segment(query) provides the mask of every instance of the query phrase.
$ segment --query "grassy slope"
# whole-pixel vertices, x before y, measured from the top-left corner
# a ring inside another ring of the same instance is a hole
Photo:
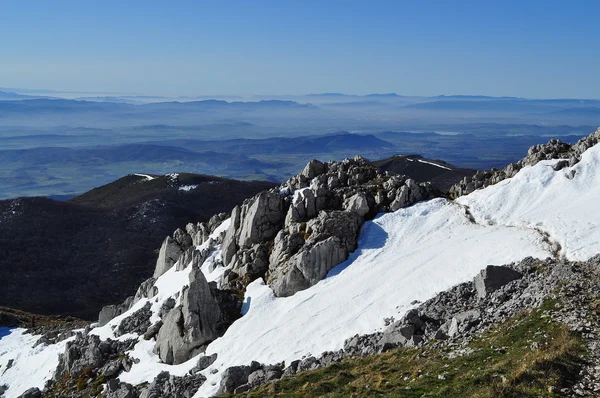
[[[450,359],[444,350],[427,346],[417,349],[398,349],[379,355],[363,358],[347,360],[329,367],[306,372],[261,387],[242,396],[251,397],[423,397],[552,397],[577,374],[585,348],[579,338],[567,330],[565,326],[542,316],[554,304],[548,301],[543,308],[517,317],[488,331],[470,343],[469,347],[475,351],[470,354]]]

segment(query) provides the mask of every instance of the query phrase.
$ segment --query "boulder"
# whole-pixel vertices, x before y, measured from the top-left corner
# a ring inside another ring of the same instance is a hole
[[[481,315],[480,311],[476,310],[469,310],[461,313],[457,314],[451,319],[448,329],[447,336],[454,337],[463,333],[469,330],[474,326],[481,322]]]
[[[489,265],[484,269],[475,277],[474,282],[475,288],[477,292],[477,296],[481,299],[485,298],[490,293],[497,290],[511,281],[519,279],[523,276],[521,273],[505,266],[497,266]]]
[[[360,192],[351,197],[347,200],[344,207],[346,211],[358,214],[361,217],[365,217],[370,211],[369,203],[367,198],[365,194]]]
[[[158,294],[158,289],[154,285],[156,281],[156,278],[152,277],[141,283],[137,290],[132,302],[132,305],[136,303],[140,300],[144,298],[151,298]]]
[[[130,384],[122,382],[118,379],[112,379],[107,383],[107,387],[103,395],[104,398],[138,398],[139,394],[136,388]]]
[[[313,159],[308,163],[302,171],[301,175],[310,180],[311,179],[322,174],[326,172],[326,165],[323,163],[315,159]]]
[[[258,362],[253,361],[249,366],[235,366],[228,368],[224,371],[222,375],[219,389],[217,395],[227,393],[234,393],[237,388],[248,383],[248,376],[262,367]]]

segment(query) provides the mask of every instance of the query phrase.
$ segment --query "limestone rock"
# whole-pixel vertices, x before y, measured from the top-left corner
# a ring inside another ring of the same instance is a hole
[[[154,278],[158,278],[173,266],[177,261],[183,252],[182,248],[176,240],[168,236],[163,242],[159,252],[159,256],[156,264],[155,271],[153,275]]]
[[[311,179],[322,174],[326,171],[326,165],[321,162],[317,160],[313,159],[307,164],[301,173],[301,175],[310,180]]]
[[[254,197],[252,201],[243,205],[241,211],[241,221],[238,242],[239,247],[244,248],[250,247],[254,244],[261,243],[268,239],[273,239],[281,228],[284,220],[284,215],[282,201],[278,193],[266,191]]]
[[[345,205],[346,211],[356,213],[361,217],[365,217],[369,213],[371,209],[370,208],[369,203],[365,194],[361,192],[359,192],[348,199]]]
[[[503,266],[495,266],[489,265],[475,277],[474,282],[478,297],[481,299],[486,297],[490,293],[498,289],[511,281],[521,278],[522,274],[510,268]]]
[[[231,315],[237,308],[231,308],[215,286],[211,289],[202,272],[199,268],[194,268],[189,274],[189,285],[184,289],[181,300],[181,305],[169,311],[163,319],[163,324],[156,337],[156,342],[155,350],[163,362],[169,364],[179,364],[184,362],[201,351],[209,343],[218,337],[233,320]]]
[[[42,396],[42,392],[36,387],[26,390],[23,394],[22,394],[17,398],[41,398]]]
[[[330,237],[318,243],[308,249],[304,249],[289,259],[284,266],[274,269],[269,282],[275,294],[280,297],[290,296],[315,284],[325,277],[330,270],[346,259],[347,252],[345,247],[338,237]]]
[[[134,299],[133,297],[128,297],[122,304],[116,305],[109,305],[102,308],[99,314],[98,326],[100,327],[105,325],[111,320],[127,311],[131,306]]]
[[[205,381],[207,379],[201,374],[186,375],[182,377],[172,376],[168,372],[164,371],[157,375],[148,388],[141,392],[140,398],[192,398],[196,392]]]

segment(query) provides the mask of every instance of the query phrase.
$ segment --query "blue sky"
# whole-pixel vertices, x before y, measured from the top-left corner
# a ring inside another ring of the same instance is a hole
[[[308,0],[250,1],[122,1],[0,0],[0,87],[40,88],[57,90],[119,92],[172,95],[207,95],[298,94],[322,92],[361,94],[376,92],[395,92],[406,95],[472,94],[544,98],[600,98],[600,1],[400,1],[316,1]]]

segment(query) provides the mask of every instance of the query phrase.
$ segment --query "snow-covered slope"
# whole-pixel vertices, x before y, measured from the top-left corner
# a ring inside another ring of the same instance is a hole
[[[482,268],[489,264],[499,264],[518,260],[528,255],[544,258],[550,254],[537,231],[499,226],[482,226],[469,221],[462,206],[441,199],[437,199],[379,217],[363,227],[359,248],[348,260],[331,271],[329,276],[315,286],[287,298],[276,298],[269,287],[259,280],[248,286],[245,302],[246,314],[228,329],[224,336],[209,345],[206,354],[218,353],[217,362],[203,372],[208,379],[195,396],[209,396],[217,392],[221,373],[230,366],[248,364],[253,360],[265,363],[290,362],[303,356],[342,348],[344,340],[356,334],[368,333],[382,327],[384,317],[402,315],[414,300],[426,300],[438,292],[471,278]],[[157,356],[151,352],[155,344],[141,339],[130,356],[141,360],[129,372],[121,375],[120,380],[134,385],[153,379],[160,371],[167,370],[174,375],[183,375],[196,364],[196,358],[177,366],[160,364]],[[156,313],[165,299],[178,292],[187,281],[189,268],[178,272],[173,267],[155,282],[159,289],[158,300],[152,299],[152,312]],[[92,332],[104,338],[112,337],[112,327],[144,305],[147,300],[142,300],[126,313]]]
[[[585,151],[580,162],[574,166],[555,171],[551,168],[558,160],[544,161],[533,167],[525,167],[515,177],[503,181],[498,184],[457,199],[457,202],[469,206],[470,210],[477,222],[492,224],[536,228],[547,233],[562,246],[562,252],[568,259],[576,261],[585,260],[600,252],[600,212],[596,209],[600,196],[600,144]]]
[[[217,353],[217,361],[202,372],[207,378],[195,397],[208,397],[217,392],[222,372],[230,366],[248,364],[253,360],[268,364],[295,359],[341,348],[345,339],[357,334],[370,333],[383,327],[383,318],[403,315],[414,300],[423,301],[452,286],[470,279],[488,264],[505,264],[529,256],[544,258],[552,255],[553,248],[547,239],[545,233],[561,244],[563,253],[570,259],[578,260],[585,259],[600,252],[600,215],[592,208],[600,195],[600,145],[589,149],[576,166],[555,172],[551,167],[556,161],[545,161],[522,170],[513,178],[453,201],[438,199],[420,203],[393,213],[384,214],[364,224],[359,241],[359,249],[345,262],[334,268],[323,281],[290,297],[277,298],[261,279],[249,285],[246,294],[242,317],[230,326],[224,335],[209,345],[205,354]],[[121,381],[136,384],[152,381],[159,372],[166,370],[173,375],[183,375],[196,365],[197,357],[179,365],[163,365],[153,352],[154,342],[131,334],[120,338],[139,338],[135,348],[129,355],[141,361],[119,376]],[[104,339],[114,337],[112,328],[150,301],[154,320],[162,304],[167,298],[177,295],[188,282],[189,266],[179,272],[173,267],[157,280],[158,295],[151,299],[142,299],[127,312],[92,332]],[[218,280],[223,267],[209,273],[209,265],[221,256],[218,245],[201,268],[209,280]],[[215,238],[228,227],[227,221],[212,234]],[[5,341],[0,341],[0,352]]]
[[[7,398],[17,397],[26,390],[33,387],[43,388],[46,381],[51,379],[58,364],[58,355],[64,351],[67,342],[73,339],[68,339],[56,344],[50,345],[41,344],[33,348],[36,341],[42,336],[36,336],[24,333],[25,329],[20,328],[16,329],[0,328],[0,386],[8,384],[9,388],[2,397]],[[11,360],[13,365],[8,366]]]

